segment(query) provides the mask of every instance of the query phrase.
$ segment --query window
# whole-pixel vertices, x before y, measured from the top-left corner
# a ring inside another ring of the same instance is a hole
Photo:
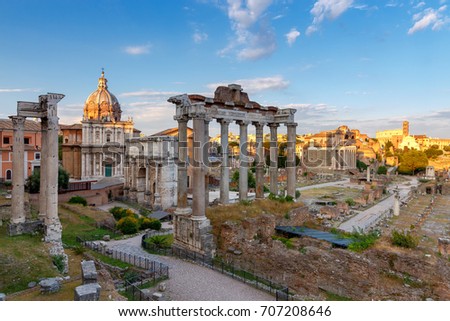
[[[10,144],[10,137],[3,137],[3,144]]]
[[[25,137],[24,139],[24,143],[25,145],[29,145],[30,143],[30,138],[29,137]]]
[[[41,153],[37,152],[35,154],[35,160],[40,160],[41,158]]]
[[[106,138],[106,142],[110,142],[111,140],[111,134],[107,134]]]
[[[12,179],[12,171],[10,170],[6,170],[6,180],[8,180],[8,181]]]

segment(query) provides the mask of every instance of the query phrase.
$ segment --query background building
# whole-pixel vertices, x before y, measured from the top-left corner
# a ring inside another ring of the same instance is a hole
[[[40,122],[28,120],[25,121],[24,140],[25,147],[24,158],[24,167],[25,179],[32,174],[33,170],[40,170],[41,146],[41,127]],[[0,119],[0,181],[11,181],[13,173],[12,159],[13,139],[13,125],[11,119]]]

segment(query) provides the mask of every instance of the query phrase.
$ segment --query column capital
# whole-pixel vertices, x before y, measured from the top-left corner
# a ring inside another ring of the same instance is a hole
[[[294,122],[290,122],[285,124],[287,128],[288,127],[297,127],[298,125],[298,123]]]
[[[265,126],[266,124],[265,122],[257,121],[251,123],[257,128],[261,127],[261,128]]]
[[[23,129],[25,122],[26,117],[22,116],[9,116],[9,117],[12,121],[13,122],[13,126],[18,129],[20,128]]]
[[[173,117],[174,119],[175,120],[179,122],[179,123],[182,122],[188,122],[189,120],[188,116],[184,115],[177,115]]]
[[[279,126],[279,124],[277,123],[268,123],[268,126],[271,128],[278,128]]]
[[[240,126],[247,126],[251,123],[249,121],[243,120],[237,120],[236,123],[237,124]]]
[[[196,112],[189,115],[192,119],[202,119],[206,121],[206,113],[200,112]]]
[[[221,118],[217,118],[219,119],[216,119],[217,123],[220,123],[222,125],[228,125],[232,123],[233,121],[233,120]]]

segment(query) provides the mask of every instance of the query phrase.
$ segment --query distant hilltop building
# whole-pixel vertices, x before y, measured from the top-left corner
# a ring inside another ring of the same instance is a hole
[[[436,145],[440,149],[444,149],[444,147],[450,146],[450,139],[446,138],[432,138],[425,135],[410,135],[409,128],[409,122],[404,120],[402,128],[390,130],[378,131],[376,133],[376,138],[383,149],[385,147],[387,142],[390,141],[395,149],[409,149],[424,150],[428,149],[432,146]]]

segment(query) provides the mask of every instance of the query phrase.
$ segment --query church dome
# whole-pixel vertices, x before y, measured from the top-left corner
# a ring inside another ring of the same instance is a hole
[[[97,90],[91,93],[85,102],[83,120],[87,121],[91,120],[96,121],[107,121],[116,122],[120,121],[121,115],[121,110],[120,105],[117,99],[113,94],[109,92],[107,84],[107,80],[104,76],[104,72],[103,70],[101,76],[98,80],[98,86]]]

